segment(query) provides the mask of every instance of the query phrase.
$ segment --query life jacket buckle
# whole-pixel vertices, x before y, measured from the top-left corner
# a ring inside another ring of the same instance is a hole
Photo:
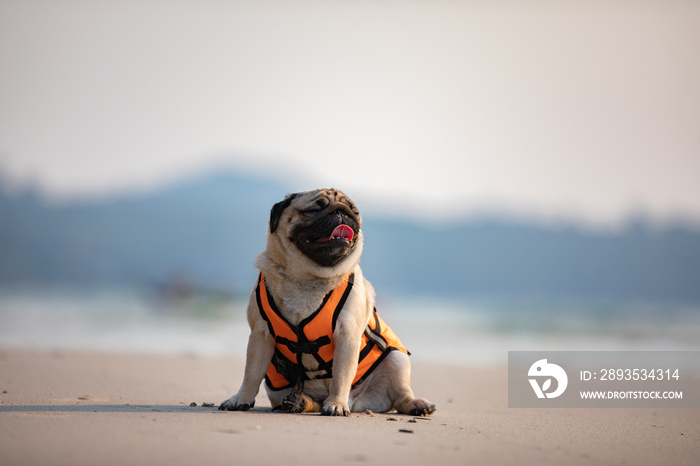
[[[306,354],[314,354],[318,352],[321,347],[331,343],[329,336],[325,336],[313,341],[304,341],[296,342],[277,336],[276,341],[283,344],[288,347],[291,352],[295,354],[303,353]]]

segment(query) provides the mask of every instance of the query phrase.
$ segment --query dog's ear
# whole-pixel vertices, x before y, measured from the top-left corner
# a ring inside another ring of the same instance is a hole
[[[270,233],[274,233],[278,225],[281,216],[284,210],[290,205],[293,200],[297,195],[296,193],[292,193],[287,195],[284,200],[277,203],[272,207],[270,215],[270,224],[269,222]]]

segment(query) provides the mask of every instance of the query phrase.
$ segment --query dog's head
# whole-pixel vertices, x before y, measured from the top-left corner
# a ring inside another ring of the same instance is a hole
[[[288,194],[285,199],[272,207],[270,215],[269,232],[268,253],[270,248],[280,248],[287,262],[293,262],[295,266],[306,266],[305,269],[332,268],[342,265],[346,261],[356,263],[362,250],[361,217],[353,201],[336,189],[317,189],[319,190]]]

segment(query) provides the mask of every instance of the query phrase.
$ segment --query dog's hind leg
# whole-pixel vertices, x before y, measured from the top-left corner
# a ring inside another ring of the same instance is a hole
[[[419,416],[427,416],[431,414],[436,410],[436,405],[425,399],[415,397],[410,386],[410,361],[407,354],[395,351],[388,356],[395,356],[392,362],[396,371],[396,378],[394,379],[393,406],[398,413]]]
[[[356,412],[362,412],[368,410],[375,412],[386,412],[394,408],[399,414],[419,415],[419,416],[432,414],[435,410],[435,405],[424,399],[416,398],[410,386],[410,359],[405,353],[398,351],[392,351],[369,377],[359,386],[351,392],[351,411]]]
[[[350,394],[350,408],[351,412],[360,412],[371,411],[375,413],[380,413],[390,411],[392,407],[391,387],[393,382],[387,372],[383,362],[368,378],[357,387],[352,390]]]

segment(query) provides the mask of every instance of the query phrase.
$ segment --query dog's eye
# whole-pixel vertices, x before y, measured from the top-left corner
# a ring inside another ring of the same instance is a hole
[[[300,212],[304,214],[310,214],[319,212],[325,208],[329,203],[329,201],[325,199],[317,199],[313,204],[302,210]]]
[[[311,216],[316,214],[322,210],[321,208],[313,207],[305,209],[299,211],[299,213],[305,216]]]

